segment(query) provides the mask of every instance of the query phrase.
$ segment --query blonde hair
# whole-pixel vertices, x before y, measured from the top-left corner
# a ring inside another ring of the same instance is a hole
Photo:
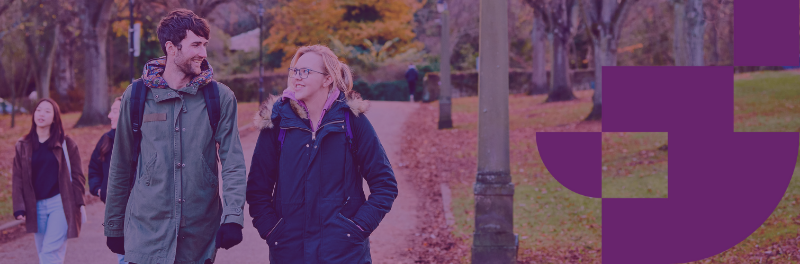
[[[334,79],[330,87],[326,87],[329,91],[334,87],[338,87],[339,90],[347,94],[352,91],[353,83],[353,79],[351,70],[349,66],[339,60],[339,59],[328,47],[321,45],[314,45],[310,46],[304,46],[299,48],[291,60],[290,67],[294,67],[300,57],[307,53],[314,53],[321,56],[323,61],[323,71]],[[293,76],[289,75],[287,79],[287,85],[290,85]]]

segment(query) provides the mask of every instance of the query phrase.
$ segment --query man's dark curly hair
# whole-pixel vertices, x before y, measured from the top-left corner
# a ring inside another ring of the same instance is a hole
[[[166,42],[170,41],[180,50],[181,48],[180,43],[187,35],[186,31],[189,30],[195,34],[206,39],[209,39],[210,29],[206,20],[200,17],[191,11],[186,9],[177,9],[172,11],[165,17],[161,20],[157,29],[157,33],[162,50],[166,56],[167,52],[166,49]]]

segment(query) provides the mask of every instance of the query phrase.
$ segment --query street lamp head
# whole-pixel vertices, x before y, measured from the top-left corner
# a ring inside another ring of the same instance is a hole
[[[437,10],[440,14],[441,13],[447,10],[447,4],[443,1],[445,0],[438,0],[436,4]]]

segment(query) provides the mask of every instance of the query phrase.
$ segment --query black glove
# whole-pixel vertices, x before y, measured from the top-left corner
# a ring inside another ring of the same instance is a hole
[[[216,238],[216,248],[223,248],[227,250],[240,243],[243,239],[242,230],[242,226],[238,224],[234,223],[226,223],[221,225],[218,231]]]
[[[26,215],[26,211],[24,210],[19,210],[14,212],[14,216],[15,220],[18,216],[24,216]]]
[[[124,237],[107,237],[107,246],[112,252],[118,254],[123,255],[125,254],[124,245]]]

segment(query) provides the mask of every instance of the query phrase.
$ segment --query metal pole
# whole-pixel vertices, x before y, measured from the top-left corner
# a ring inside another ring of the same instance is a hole
[[[134,13],[133,9],[134,5],[134,0],[129,0],[130,21],[129,26],[129,47],[130,69],[130,78],[132,84],[135,79],[134,72]]]
[[[263,79],[263,50],[262,46],[263,28],[263,5],[262,1],[259,1],[259,41],[258,45],[259,53],[259,106],[263,101],[264,94]]]
[[[441,85],[439,102],[440,110],[438,129],[443,129],[452,128],[451,109],[452,109],[451,102],[451,94],[450,61],[449,27],[448,19],[449,11],[448,11],[445,2],[445,8],[442,13],[441,20],[442,25],[441,40],[440,76],[440,81]]]
[[[475,204],[475,230],[472,249],[472,263],[516,263],[518,244],[518,238],[513,229],[513,202],[514,186],[511,181],[509,157],[509,113],[508,109],[509,91],[509,46],[507,26],[507,0],[480,0],[480,29],[479,52],[480,56],[479,77],[478,161],[476,182],[474,186]]]

